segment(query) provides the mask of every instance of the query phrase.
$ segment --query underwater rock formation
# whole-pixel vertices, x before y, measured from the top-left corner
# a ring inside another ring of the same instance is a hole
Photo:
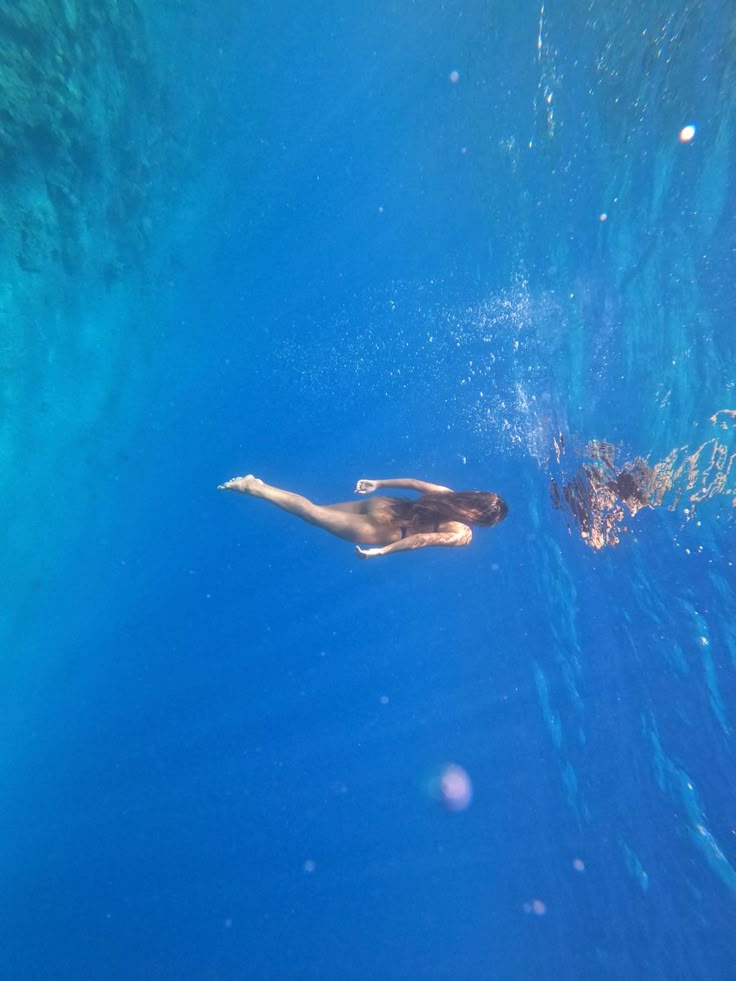
[[[0,649],[10,650],[27,634],[34,606],[44,588],[50,589],[74,544],[76,531],[89,521],[100,478],[103,485],[125,453],[139,413],[148,401],[149,371],[176,290],[172,287],[175,249],[170,232],[181,209],[182,175],[192,176],[190,140],[197,137],[199,115],[184,120],[173,91],[162,84],[171,55],[165,43],[177,27],[183,11],[157,6],[158,27],[138,0],[15,0],[0,5],[0,358],[0,495],[10,519],[0,530],[0,589],[13,599],[0,613]],[[186,215],[192,226],[204,218],[190,209]]]
[[[146,246],[154,223],[153,177],[167,155],[167,137],[164,131],[164,94],[148,55],[146,27],[141,9],[135,0],[17,0],[0,8],[0,172],[4,188],[0,208],[4,269],[16,264],[21,270],[37,274],[60,266],[69,274],[95,269],[110,282],[134,264]]]

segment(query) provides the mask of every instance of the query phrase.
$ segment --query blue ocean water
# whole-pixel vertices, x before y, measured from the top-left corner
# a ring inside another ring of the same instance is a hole
[[[24,50],[55,84],[51,108],[82,94],[80,115],[35,120],[13,167],[0,158],[11,191],[4,206],[2,453],[6,519],[0,640],[3,651],[1,976],[10,979],[356,979],[724,979],[736,977],[736,878],[734,534],[734,254],[736,239],[733,151],[736,16],[730,2],[519,3],[239,4],[228,2],[98,3],[18,4],[26,22],[0,11],[6,72]],[[218,482],[248,471],[321,502],[350,499],[357,478],[408,476],[503,494],[510,517],[460,550],[432,549],[360,563],[351,546],[258,501],[216,492]],[[647,505],[634,512],[609,486],[639,458],[647,463]],[[452,763],[472,782],[470,806],[454,811],[436,798],[438,775]],[[49,24],[64,22],[57,60],[42,60]],[[93,36],[97,56],[77,69],[73,59]],[[85,117],[90,142],[66,156]]]

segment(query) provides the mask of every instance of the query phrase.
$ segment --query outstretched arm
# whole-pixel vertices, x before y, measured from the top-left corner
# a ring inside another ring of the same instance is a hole
[[[427,547],[437,546],[444,547],[461,547],[470,544],[472,537],[472,532],[469,527],[459,522],[447,522],[442,525],[443,530],[431,533],[412,535],[391,544],[377,548],[362,548],[356,545],[356,552],[360,558],[371,558],[388,555],[398,552],[415,550]]]
[[[411,478],[389,478],[377,480],[363,479],[357,481],[355,493],[366,494],[379,490],[391,488],[412,490],[421,494],[434,493],[451,493],[451,488]]]

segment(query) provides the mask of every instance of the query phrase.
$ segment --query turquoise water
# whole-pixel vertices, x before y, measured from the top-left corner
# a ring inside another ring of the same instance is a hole
[[[519,4],[244,5],[26,1],[0,11],[2,204],[0,484],[4,507],[0,649],[3,653],[2,968],[8,979],[731,978],[736,880],[734,538],[734,14],[729,3]],[[459,551],[435,549],[360,563],[349,546],[256,501],[216,493],[222,479],[247,471],[323,502],[349,499],[358,478],[404,475],[503,494],[510,518]],[[447,763],[461,768],[473,787],[467,808],[444,807],[438,787]],[[620,474],[635,474],[645,506],[611,485]]]

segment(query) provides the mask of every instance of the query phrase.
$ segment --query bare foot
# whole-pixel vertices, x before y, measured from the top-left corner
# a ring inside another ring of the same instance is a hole
[[[262,485],[263,481],[250,474],[242,477],[235,477],[218,486],[218,490],[224,490],[235,491],[243,493],[252,493],[254,487],[258,485]]]

